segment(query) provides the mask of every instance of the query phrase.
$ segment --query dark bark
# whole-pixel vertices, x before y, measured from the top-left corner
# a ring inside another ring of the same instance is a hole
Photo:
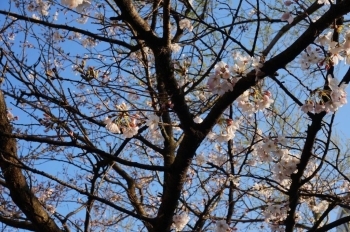
[[[166,231],[170,231],[173,216],[185,181],[186,181],[186,175],[191,163],[196,150],[204,138],[197,135],[191,134],[193,135],[186,135],[181,144],[177,152],[177,155],[174,162],[170,167],[170,171],[166,173],[167,177],[166,181],[164,184],[164,189],[162,198],[162,202],[160,206],[156,220],[154,224],[154,228],[152,232]]]
[[[7,116],[6,104],[2,92],[0,92],[0,167],[5,179],[13,201],[22,211],[31,222],[36,231],[47,232],[61,232],[61,229],[57,226],[55,222],[49,215],[37,198],[30,190],[21,169],[17,166],[20,165],[17,155],[17,148],[16,140],[6,135],[12,134],[12,127],[9,122]]]
[[[312,155],[313,146],[315,141],[316,136],[318,132],[321,128],[322,119],[326,114],[324,111],[323,113],[317,114],[314,116],[312,123],[308,128],[307,132],[307,136],[303,150],[301,155],[300,162],[297,166],[297,173],[291,175],[292,183],[288,192],[289,196],[289,209],[287,217],[285,222],[286,228],[286,232],[290,231],[291,232],[293,231],[296,223],[295,218],[296,208],[299,203],[300,195],[300,187],[302,186],[301,179]]]

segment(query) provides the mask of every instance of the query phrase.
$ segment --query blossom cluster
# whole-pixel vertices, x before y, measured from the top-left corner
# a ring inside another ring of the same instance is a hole
[[[294,18],[291,12],[292,11],[287,10],[282,14],[281,19],[281,21],[287,21],[290,25],[294,20]],[[294,0],[292,1],[288,0],[284,2],[284,5],[288,7],[295,3],[296,3],[301,6],[301,8],[305,9],[305,7],[299,4],[301,3],[297,1],[299,0]],[[321,5],[323,4],[326,5],[330,5],[330,3],[334,3],[334,0],[318,0],[317,3]]]
[[[238,80],[237,76],[231,79],[231,74],[229,68],[229,67],[225,62],[221,61],[219,63],[215,65],[214,69],[215,73],[210,76],[207,84],[209,89],[213,94],[217,94],[221,96],[226,92],[234,90],[233,89],[234,85]]]
[[[255,88],[250,89],[252,90],[247,90],[241,95],[237,98],[238,106],[244,113],[250,114],[255,113],[260,110],[267,108],[271,107],[270,106],[274,101],[275,100],[271,99],[272,95],[270,91],[266,91],[262,92],[259,89]]]
[[[46,201],[48,201],[51,197],[54,192],[54,189],[48,188],[50,189],[46,189],[44,193],[42,193],[42,195],[38,198],[40,202],[44,205],[47,210],[48,211],[52,214],[56,212],[56,208],[52,205],[51,204],[47,204]]]
[[[90,2],[86,0],[61,0],[61,3],[64,5],[68,6],[70,8],[77,8],[78,13],[79,12],[84,11],[82,10],[90,5]]]
[[[186,19],[182,19],[179,23],[180,30],[181,29],[187,29],[190,33],[193,29],[193,27],[190,21],[191,20]]]
[[[283,155],[277,159],[277,162],[275,162],[272,168],[272,171],[276,180],[281,182],[286,179],[289,179],[291,174],[295,172],[297,169],[297,165],[300,161],[299,159],[288,154],[288,150],[286,149],[280,149],[275,152],[274,151],[275,155]]]
[[[139,129],[137,122],[138,115],[132,115],[134,116],[129,115],[128,110],[128,106],[124,103],[123,103],[119,105],[116,105],[116,107],[120,112],[118,116],[113,120],[112,118],[108,117],[105,118],[104,122],[106,125],[106,129],[112,133],[118,133],[116,134],[122,133],[126,138],[130,138],[137,134]]]
[[[209,89],[213,94],[217,94],[221,96],[225,93],[233,90],[233,88],[240,78],[245,77],[248,72],[250,67],[254,67],[257,73],[263,65],[259,62],[259,58],[249,57],[251,56],[245,56],[237,52],[233,54],[234,64],[231,68],[226,62],[221,61],[214,66],[214,72],[209,78],[207,84]]]
[[[160,139],[161,135],[157,130],[160,119],[156,114],[150,114],[145,121],[143,120],[140,121],[138,114],[131,115],[128,113],[129,107],[124,103],[115,106],[121,112],[115,117],[106,117],[104,120],[105,127],[109,132],[117,134],[123,134],[126,138],[130,138],[137,134],[139,129],[138,123],[145,123],[148,127],[149,131],[148,135],[152,137],[156,141]]]
[[[40,15],[47,16],[49,15],[49,10],[51,5],[50,2],[52,1],[38,0],[34,0],[36,1],[31,1],[27,6],[27,10],[30,12],[38,12]],[[82,13],[86,13],[86,9],[90,7],[90,1],[86,0],[61,0],[62,5],[68,6],[70,8],[75,8],[77,12]],[[55,12],[54,16],[54,20],[57,20],[58,12]],[[38,19],[40,18],[34,14],[33,13],[33,18]]]
[[[260,162],[264,163],[268,162],[272,162],[271,170],[275,179],[283,184],[289,184],[282,181],[289,180],[291,174],[297,170],[297,164],[301,161],[296,157],[291,155],[288,149],[282,148],[287,145],[288,141],[284,136],[279,136],[276,138],[272,138],[268,137],[264,138],[253,146],[254,150],[252,154],[257,157]]]
[[[225,220],[220,220],[216,222],[216,228],[215,232],[226,232],[230,230],[229,226],[226,222]]]
[[[326,51],[326,57],[322,56],[324,54],[320,48],[313,48],[309,46],[301,56],[299,61],[302,69],[304,70],[309,68],[312,64],[325,65],[326,69],[339,64],[343,60],[345,60],[345,63],[349,65],[350,63],[350,30],[345,35],[345,39],[341,44],[333,40],[333,35],[331,31],[318,37],[315,42],[319,43]],[[301,108],[304,113],[311,112],[319,113],[324,111],[327,112],[334,112],[347,103],[346,95],[345,89],[347,85],[343,83],[341,85],[338,80],[334,78],[330,75],[327,76],[329,89],[319,89],[313,92],[310,97]]]
[[[265,218],[266,219],[264,220],[270,224],[278,224],[278,222],[282,222],[287,216],[287,209],[289,208],[282,204],[268,203],[267,207],[266,208],[263,213]]]
[[[294,20],[294,19],[290,11],[287,10],[282,14],[281,19],[283,21],[287,21],[290,25]],[[288,0],[284,2],[284,5],[287,6],[287,7],[292,5],[293,3],[294,2]]]
[[[211,140],[218,142],[226,142],[233,139],[235,137],[235,133],[238,128],[239,128],[241,121],[242,120],[237,120],[235,121],[231,119],[227,119],[226,121],[226,125],[220,133],[221,134],[217,134],[213,132],[211,132],[208,134],[208,138]]]
[[[49,13],[50,3],[47,1],[39,0],[35,0],[37,1],[31,1],[27,6],[27,10],[31,12],[37,11],[39,13],[44,16],[47,16]]]
[[[311,65],[320,63],[323,60],[321,52],[323,52],[318,48],[314,48],[310,46],[306,48],[305,52],[302,53],[300,58],[299,60],[300,66],[302,70],[306,70],[310,68]]]
[[[344,83],[340,84],[336,78],[332,78],[329,74],[327,78],[328,80],[328,84],[329,90],[318,90],[314,92],[319,94],[317,96],[314,94],[315,99],[313,101],[311,98],[305,101],[305,104],[301,106],[301,110],[305,113],[312,112],[316,113],[320,113],[324,111],[327,112],[335,112],[341,107],[347,103],[347,94],[345,89],[348,85]],[[326,99],[326,101],[323,100]]]
[[[321,213],[325,211],[328,208],[329,204],[327,201],[324,200],[322,201],[316,205],[315,205],[311,207],[313,211],[313,212],[317,213]]]
[[[12,111],[7,110],[7,119],[10,121],[18,120],[18,116],[14,116],[11,112]]]
[[[174,215],[173,218],[173,225],[175,226],[176,230],[176,231],[180,231],[185,227],[188,222],[189,222],[190,218],[188,215],[189,214],[184,213],[182,214]]]
[[[149,115],[146,121],[146,125],[147,125],[149,130],[148,132],[148,136],[150,136],[153,142],[154,141],[156,143],[162,141],[162,137],[163,138],[159,131],[160,130],[157,130],[159,123],[160,119],[159,116],[155,115],[156,114],[152,114],[150,115]]]

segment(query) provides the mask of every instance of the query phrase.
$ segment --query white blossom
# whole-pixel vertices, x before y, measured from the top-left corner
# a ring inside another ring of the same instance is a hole
[[[318,43],[319,43],[323,46],[327,46],[331,43],[332,39],[332,37],[333,33],[331,31],[326,34],[321,35],[314,41]]]
[[[83,1],[83,2],[76,7],[76,11],[80,13],[86,13],[87,9],[89,8],[91,4],[90,1],[84,0]]]
[[[189,19],[182,19],[181,21],[180,19],[179,25],[180,29],[186,29],[191,32],[193,29],[193,27]]]
[[[313,112],[314,108],[314,105],[312,101],[306,101],[304,105],[301,106],[301,109],[304,113]]]
[[[123,127],[122,130],[123,136],[126,138],[131,138],[138,133],[138,131],[139,127],[135,126],[131,126],[133,127]]]
[[[56,21],[58,20],[58,15],[59,15],[58,11],[56,11],[53,16],[53,20]]]
[[[318,0],[317,2],[318,4],[322,4],[329,5],[331,2],[334,3],[334,0]]]
[[[230,229],[228,224],[224,221],[226,220],[221,220],[216,222],[216,227],[215,232],[226,232]]]
[[[35,14],[32,14],[32,18],[38,20],[40,20],[40,17]]]
[[[153,114],[154,115],[149,115],[147,121],[146,120],[146,124],[152,132],[154,130],[157,128],[159,122],[159,118],[158,116]]]
[[[286,136],[280,135],[279,135],[277,139],[278,143],[282,144],[280,145],[286,146],[288,141],[285,137]]]
[[[173,43],[170,45],[170,49],[175,53],[179,52],[181,50],[181,46],[177,43]]]
[[[106,129],[112,133],[121,133],[121,132],[117,124],[113,122],[111,118],[107,117],[106,117],[104,121],[104,122],[106,125]]]
[[[183,214],[175,215],[173,217],[173,223],[177,231],[181,231],[186,225],[189,221],[190,220],[189,216],[185,213],[181,213]]]
[[[277,148],[274,140],[270,139],[269,139],[262,145],[262,149],[267,153],[271,152],[276,151]]]
[[[322,201],[316,205],[314,206],[312,206],[312,210],[316,213],[321,213],[325,211],[328,207],[329,203],[326,201],[324,200]]]
[[[203,122],[203,119],[198,116],[196,116],[193,120],[194,122],[199,124],[199,123]]]
[[[84,0],[61,0],[61,3],[64,5],[68,6],[70,8],[75,8],[84,2],[82,1]]]

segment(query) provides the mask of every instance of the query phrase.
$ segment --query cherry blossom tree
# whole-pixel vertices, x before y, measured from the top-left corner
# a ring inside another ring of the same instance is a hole
[[[263,1],[153,0],[11,0],[0,8],[0,75],[1,79],[0,114],[0,219],[3,231],[23,230],[48,232],[65,231],[219,231],[328,231],[350,221],[350,216],[337,217],[339,210],[350,211],[349,150],[345,141],[334,133],[337,112],[344,110],[347,100],[346,87],[350,80],[350,31],[348,27],[350,4],[348,0]]]

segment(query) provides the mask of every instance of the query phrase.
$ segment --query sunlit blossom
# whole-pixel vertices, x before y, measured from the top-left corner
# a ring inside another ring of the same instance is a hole
[[[177,231],[181,231],[186,225],[189,222],[190,218],[187,213],[181,213],[183,214],[174,215],[173,218],[173,223]]]
[[[216,227],[215,232],[227,232],[229,229],[229,225],[223,220],[218,221],[216,223]]]
[[[180,19],[179,25],[180,29],[186,29],[191,32],[193,29],[192,23],[191,23],[189,19],[182,19],[181,21]]]
[[[318,0],[317,2],[318,4],[322,4],[329,5],[330,3],[334,3],[334,0]]]
[[[159,118],[158,116],[153,114],[154,115],[149,115],[147,120],[146,123],[146,124],[149,128],[149,129],[153,131],[154,130],[157,128],[159,122]]]
[[[61,0],[61,3],[64,5],[68,6],[70,8],[75,8],[79,5],[83,3],[83,0]]]

